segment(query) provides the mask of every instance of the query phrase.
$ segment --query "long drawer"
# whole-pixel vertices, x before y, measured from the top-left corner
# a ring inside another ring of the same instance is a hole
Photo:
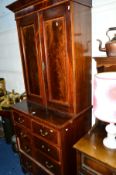
[[[39,162],[51,172],[55,175],[61,175],[61,168],[60,164],[58,164],[54,161],[50,159],[44,155],[38,150],[35,149],[34,154],[34,158]]]
[[[33,144],[36,149],[38,149],[42,152],[48,155],[58,161],[60,160],[60,150],[57,148],[53,146],[38,138],[34,136],[33,137]]]
[[[58,135],[59,133],[55,130],[48,127],[42,125],[42,124],[34,122],[33,120],[32,122],[32,130],[34,134],[36,134],[42,138],[43,138],[55,144],[59,144],[58,145],[60,144],[58,138],[59,138]]]

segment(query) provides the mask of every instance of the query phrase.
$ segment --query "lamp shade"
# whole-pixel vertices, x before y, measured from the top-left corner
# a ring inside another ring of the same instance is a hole
[[[103,121],[110,123],[116,123],[116,72],[105,72],[103,73],[99,73],[95,75],[94,80],[93,98],[93,110],[95,117]]]

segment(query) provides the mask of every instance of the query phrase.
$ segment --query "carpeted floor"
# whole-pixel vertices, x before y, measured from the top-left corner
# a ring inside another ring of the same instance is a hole
[[[12,144],[7,144],[4,138],[0,138],[0,175],[24,175],[24,173],[22,172],[19,160],[18,154],[14,152],[13,151],[11,145]]]

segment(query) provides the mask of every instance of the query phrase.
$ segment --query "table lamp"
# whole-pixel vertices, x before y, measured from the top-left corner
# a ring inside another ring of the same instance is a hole
[[[103,73],[99,73],[94,76],[93,96],[93,112],[96,118],[97,118],[100,120],[104,121],[108,123],[105,128],[107,133],[107,137],[105,139],[104,137],[103,143],[106,147],[112,149],[116,149],[116,124],[115,126],[116,120],[116,72],[105,72]]]

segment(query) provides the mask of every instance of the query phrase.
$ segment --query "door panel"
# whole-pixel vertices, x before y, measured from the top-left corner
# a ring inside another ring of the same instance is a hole
[[[67,73],[66,56],[67,58],[66,51],[66,44],[65,27],[64,18],[61,18],[57,19],[49,20],[44,23],[45,31],[46,46],[47,62],[47,79],[50,81],[48,82],[49,96],[50,100],[55,100],[63,102],[67,102],[68,98],[67,88],[69,88],[66,86],[67,82]]]
[[[72,91],[71,87],[69,82],[72,81],[72,76],[71,78],[72,72],[72,62],[70,53],[71,47],[70,49],[67,42],[67,38],[70,37],[69,24],[69,18],[67,21],[68,7],[64,5],[60,5],[57,7],[55,7],[51,9],[45,10],[43,13],[43,28],[44,34],[43,32],[44,37],[45,57],[45,68],[46,66],[45,72],[46,86],[47,96],[47,100],[48,106],[56,107],[70,112],[72,103],[71,100],[71,96],[70,94]]]
[[[39,79],[38,74],[37,60],[36,51],[36,46],[34,38],[34,26],[33,24],[22,28],[22,35],[24,43],[25,51],[26,61],[25,59],[27,66],[27,71],[28,75],[31,75],[27,77],[29,78],[28,81],[27,79],[28,83],[29,92],[33,94],[40,95],[40,85],[38,79]],[[35,83],[36,85],[36,86],[34,85]]]
[[[20,42],[22,57],[23,67],[26,89],[28,98],[35,101],[43,103],[45,102],[44,85],[41,66],[42,65],[41,56],[41,45],[39,41],[40,37],[38,25],[35,21],[39,21],[38,20],[36,15],[31,15],[23,18],[18,21],[18,27],[20,38]]]

